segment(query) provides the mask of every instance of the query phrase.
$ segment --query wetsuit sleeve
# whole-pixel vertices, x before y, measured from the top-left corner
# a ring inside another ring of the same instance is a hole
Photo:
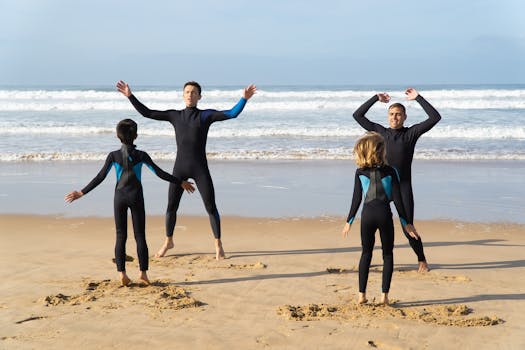
[[[113,164],[113,158],[111,152],[107,157],[105,162],[102,168],[99,172],[91,181],[91,182],[82,189],[81,192],[85,195],[95,188],[96,187],[104,180],[111,169],[111,168]]]
[[[160,178],[166,181],[168,181],[177,185],[181,185],[182,181],[176,177],[166,172],[156,165],[148,154],[144,152],[144,157],[143,161],[146,166],[156,175]]]
[[[151,110],[148,108],[143,104],[132,94],[128,98],[136,110],[143,116],[151,119],[165,121],[169,121],[170,119],[170,111],[163,111]]]
[[[409,128],[411,132],[415,133],[417,137],[428,131],[434,126],[441,120],[441,116],[437,110],[425,99],[420,95],[416,96],[416,100],[421,106],[425,112],[429,116],[426,120],[420,123],[416,124]]]
[[[385,129],[384,127],[379,124],[370,121],[365,115],[368,111],[379,99],[377,95],[375,95],[367,101],[356,110],[353,114],[354,119],[367,131],[373,131],[380,132]]]
[[[352,224],[354,220],[362,200],[362,189],[361,182],[359,178],[358,172],[356,170],[354,185],[354,189],[351,207],[347,218],[347,223]]]
[[[212,123],[216,121],[221,121],[236,118],[243,110],[247,102],[246,98],[241,98],[238,102],[232,109],[223,111],[210,110],[206,110],[202,111],[201,118],[201,122],[206,123]]]
[[[408,217],[403,204],[400,190],[400,186],[398,178],[397,171],[392,168],[392,172],[391,176],[392,180],[392,198],[400,219],[401,223],[403,227],[409,224],[413,224],[412,222],[408,222]]]

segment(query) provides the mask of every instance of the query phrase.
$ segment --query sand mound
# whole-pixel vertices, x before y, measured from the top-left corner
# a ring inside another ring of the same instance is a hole
[[[168,281],[154,281],[150,286],[146,286],[135,283],[131,283],[128,287],[123,287],[117,281],[103,280],[101,281],[91,281],[83,283],[83,287],[84,291],[75,295],[68,295],[61,293],[42,298],[41,302],[46,306],[73,305],[79,305],[90,303],[90,307],[94,306],[93,303],[100,302],[100,308],[113,309],[120,308],[130,304],[143,306],[159,310],[169,309],[175,310],[202,306],[204,304],[190,296],[188,292]]]
[[[368,318],[385,319],[398,318],[410,320],[416,320],[428,323],[449,326],[463,327],[484,326],[490,326],[504,323],[500,318],[487,316],[472,318],[465,317],[474,311],[465,305],[439,305],[421,308],[400,308],[393,306],[387,306],[379,304],[369,304],[361,305],[349,303],[351,304],[332,305],[324,304],[310,304],[306,306],[299,306],[285,305],[278,308],[278,314],[290,320],[305,321],[310,321],[326,319],[351,320],[361,318]]]

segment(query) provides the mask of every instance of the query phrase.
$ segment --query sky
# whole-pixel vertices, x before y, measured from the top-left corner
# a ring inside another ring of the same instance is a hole
[[[188,80],[196,80],[207,85],[244,85],[252,82],[261,85],[436,84],[525,84],[525,1],[521,0],[379,0],[373,1],[355,0],[269,0],[259,1],[223,0],[219,1],[137,0],[0,0],[0,85],[113,85],[119,79],[138,85],[179,85]]]

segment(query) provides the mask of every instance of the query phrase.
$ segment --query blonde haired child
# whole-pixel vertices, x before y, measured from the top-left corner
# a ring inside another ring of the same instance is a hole
[[[367,303],[366,294],[366,288],[375,240],[375,232],[379,229],[382,246],[383,256],[382,291],[381,303],[385,304],[389,303],[388,297],[393,271],[394,228],[390,203],[393,200],[403,226],[415,240],[419,238],[418,234],[411,222],[406,221],[406,214],[401,199],[398,177],[395,169],[387,165],[386,158],[385,142],[382,136],[375,132],[368,132],[358,139],[354,147],[355,160],[358,167],[356,171],[353,197],[351,207],[348,215],[347,222],[342,231],[343,237],[347,237],[364,195],[364,203],[361,215],[361,232],[362,252],[359,265],[359,291],[358,304]]]

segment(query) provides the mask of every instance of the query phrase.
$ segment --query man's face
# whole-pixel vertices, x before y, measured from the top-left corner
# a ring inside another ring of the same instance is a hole
[[[406,119],[406,115],[401,108],[397,107],[393,107],[388,110],[388,121],[391,129],[398,129],[403,127],[404,122]]]
[[[196,107],[199,100],[200,100],[201,96],[199,92],[197,87],[190,85],[188,85],[184,88],[183,93],[183,98],[186,105],[186,107]]]

